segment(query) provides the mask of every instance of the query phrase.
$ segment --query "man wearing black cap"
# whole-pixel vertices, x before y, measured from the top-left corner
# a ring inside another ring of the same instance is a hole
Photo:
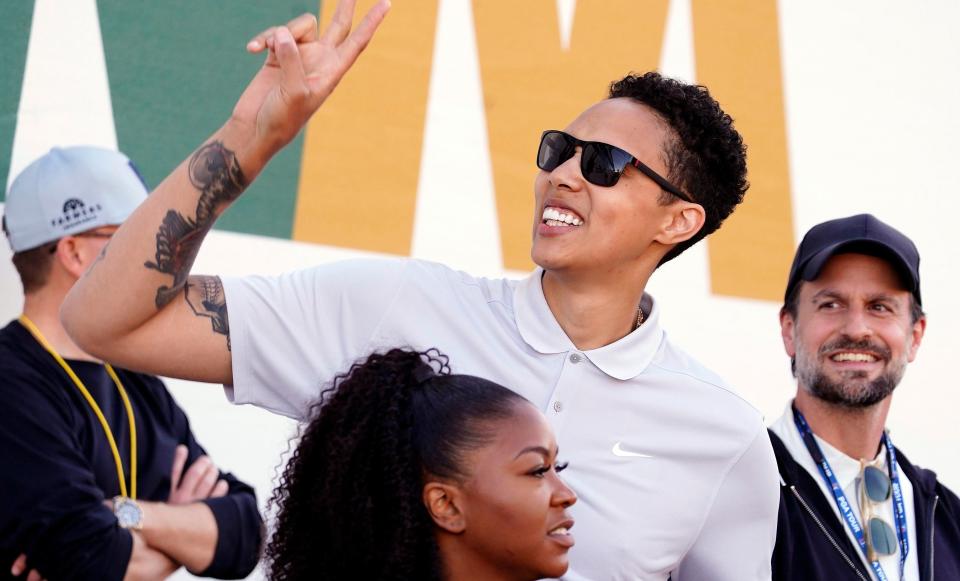
[[[885,426],[892,393],[916,355],[927,323],[921,305],[918,250],[909,238],[873,216],[864,214],[825,222],[812,228],[803,239],[793,262],[780,315],[782,337],[798,386],[795,400],[770,429],[782,482],[780,514],[773,563],[774,579],[833,580],[856,579],[897,580],[960,579],[960,500],[929,471],[913,466],[893,444]]]

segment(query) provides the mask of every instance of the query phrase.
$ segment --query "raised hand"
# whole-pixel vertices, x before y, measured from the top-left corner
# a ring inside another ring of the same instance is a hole
[[[351,30],[356,0],[343,0],[337,6],[330,25],[322,35],[318,35],[316,17],[306,13],[283,26],[273,27],[256,36],[247,46],[248,51],[255,53],[265,51],[269,53],[263,66],[248,86],[234,108],[233,120],[247,126],[255,132],[254,137],[265,150],[264,154],[269,157],[294,138],[310,117],[328,97],[367,45],[390,7],[389,0],[381,0],[371,8],[355,29]]]

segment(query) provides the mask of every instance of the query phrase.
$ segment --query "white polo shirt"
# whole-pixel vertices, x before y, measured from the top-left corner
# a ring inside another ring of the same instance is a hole
[[[874,575],[872,568],[849,527],[844,523],[834,496],[805,445],[793,419],[791,404],[788,404],[784,414],[769,427],[781,440],[795,461],[803,467],[818,484],[841,524],[867,571]],[[851,458],[815,434],[814,437],[859,520],[860,517],[860,498],[859,491],[860,463],[858,459]],[[909,551],[904,566],[902,581],[920,581],[919,566],[917,555],[916,526],[912,485],[902,470],[897,470],[902,491],[907,521]],[[899,551],[892,555],[880,557],[879,562],[889,580],[900,580],[900,560]],[[896,530],[892,498],[875,509],[878,515]],[[877,455],[872,461],[882,470],[887,471],[887,454],[885,446],[881,448]]]
[[[573,508],[575,545],[566,579],[623,580],[693,580],[748,581],[769,579],[779,497],[777,468],[761,415],[713,374],[671,344],[659,324],[659,310],[654,302],[643,326],[615,343],[591,351],[579,351],[561,329],[543,297],[540,269],[521,281],[475,278],[439,264],[413,260],[356,260],[320,266],[272,278],[223,279],[230,315],[234,385],[226,391],[233,402],[252,404],[299,419],[327,382],[372,351],[403,345],[421,350],[435,346],[450,357],[452,371],[484,377],[517,391],[545,413],[556,434],[562,457],[571,463],[563,478],[580,496]]]

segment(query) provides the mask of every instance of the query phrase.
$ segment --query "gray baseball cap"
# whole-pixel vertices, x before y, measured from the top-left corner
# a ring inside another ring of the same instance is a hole
[[[79,233],[103,226],[121,224],[147,196],[147,187],[135,166],[126,156],[116,151],[90,146],[56,147],[26,167],[11,184],[6,194],[3,222],[3,229],[14,253],[32,249],[65,236]]]

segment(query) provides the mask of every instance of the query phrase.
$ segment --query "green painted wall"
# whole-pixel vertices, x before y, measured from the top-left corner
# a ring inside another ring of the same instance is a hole
[[[4,200],[9,169],[25,64],[34,4],[34,0],[5,1],[0,22],[0,35],[4,40],[4,50],[0,52],[0,177],[2,185],[0,189],[0,201]]]
[[[287,20],[301,13],[318,10],[318,1],[276,0],[269,2],[198,2],[194,0],[166,0],[162,2],[144,3],[121,0],[98,0],[99,12],[119,147],[139,164],[149,185],[153,187],[226,120],[238,95],[262,63],[262,57],[248,55],[244,47],[249,38],[264,28]],[[275,158],[249,191],[217,222],[217,228],[287,238],[291,235],[302,148],[302,136]]]
[[[133,3],[122,0],[98,0],[98,9],[119,148],[135,160],[152,189],[228,118],[236,98],[259,67],[264,57],[247,55],[244,45],[251,36],[271,25],[284,22],[303,12],[317,12],[320,2],[305,0],[274,0],[270,2],[197,2],[193,0],[167,0],[155,3]],[[217,228],[287,238],[291,236],[302,150],[302,135],[273,160],[251,188],[217,223]],[[5,3],[0,28],[6,46],[0,57],[0,177],[6,180],[9,168],[34,4],[33,0],[19,0]]]

